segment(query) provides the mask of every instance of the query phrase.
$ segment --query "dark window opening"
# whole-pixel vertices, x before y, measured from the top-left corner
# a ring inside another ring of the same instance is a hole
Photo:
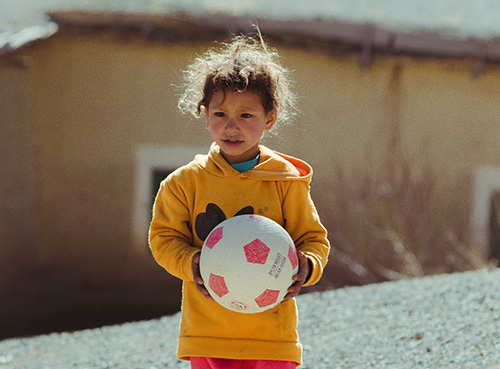
[[[496,192],[492,195],[491,200],[490,222],[489,233],[489,247],[490,257],[500,261],[500,192]]]
[[[152,207],[161,183],[174,169],[154,169],[152,172],[152,178],[151,199],[151,207]]]

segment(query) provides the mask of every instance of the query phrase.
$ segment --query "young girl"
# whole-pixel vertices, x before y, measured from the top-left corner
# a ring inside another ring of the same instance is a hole
[[[276,52],[267,48],[263,40],[240,36],[233,39],[231,43],[210,50],[202,57],[195,60],[185,73],[185,92],[179,103],[181,110],[200,116],[203,111],[214,142],[207,155],[197,155],[193,161],[170,174],[162,183],[155,201],[150,232],[150,247],[157,262],[171,274],[183,280],[182,314],[177,355],[179,359],[191,361],[191,367],[199,369],[232,368],[278,369],[293,368],[301,364],[302,349],[297,334],[297,310],[294,298],[303,286],[315,284],[320,278],[328,257],[329,247],[326,230],[321,223],[309,192],[312,170],[308,164],[298,159],[278,153],[260,145],[261,136],[276,124],[287,120],[294,114],[294,98],[290,91],[286,70],[279,64]],[[299,270],[283,302],[270,310],[255,314],[238,313],[223,308],[210,297],[199,272],[200,250],[210,231],[223,220],[240,214],[258,214],[272,219],[284,227],[294,240],[299,255]]]

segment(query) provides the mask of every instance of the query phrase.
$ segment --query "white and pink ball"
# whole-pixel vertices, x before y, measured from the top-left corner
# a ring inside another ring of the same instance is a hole
[[[295,246],[293,241],[285,229],[271,219],[257,215],[240,215],[226,220],[213,229],[207,238],[202,248],[200,260],[200,272],[206,287],[214,300],[224,307],[236,312],[249,313],[258,313],[273,308],[281,302],[286,294],[288,289],[293,282],[292,278],[298,271],[298,260]]]

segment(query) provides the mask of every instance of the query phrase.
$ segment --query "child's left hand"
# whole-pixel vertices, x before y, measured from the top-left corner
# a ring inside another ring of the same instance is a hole
[[[288,288],[288,292],[284,299],[282,302],[283,304],[298,295],[309,274],[312,269],[311,263],[309,259],[305,255],[302,251],[297,251],[299,262],[299,266],[298,273],[294,276],[292,278],[295,282]]]

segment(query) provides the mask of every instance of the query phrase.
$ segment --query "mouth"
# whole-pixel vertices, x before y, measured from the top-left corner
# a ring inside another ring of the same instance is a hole
[[[234,139],[223,139],[224,144],[228,145],[229,146],[236,146],[244,142],[242,140]]]

